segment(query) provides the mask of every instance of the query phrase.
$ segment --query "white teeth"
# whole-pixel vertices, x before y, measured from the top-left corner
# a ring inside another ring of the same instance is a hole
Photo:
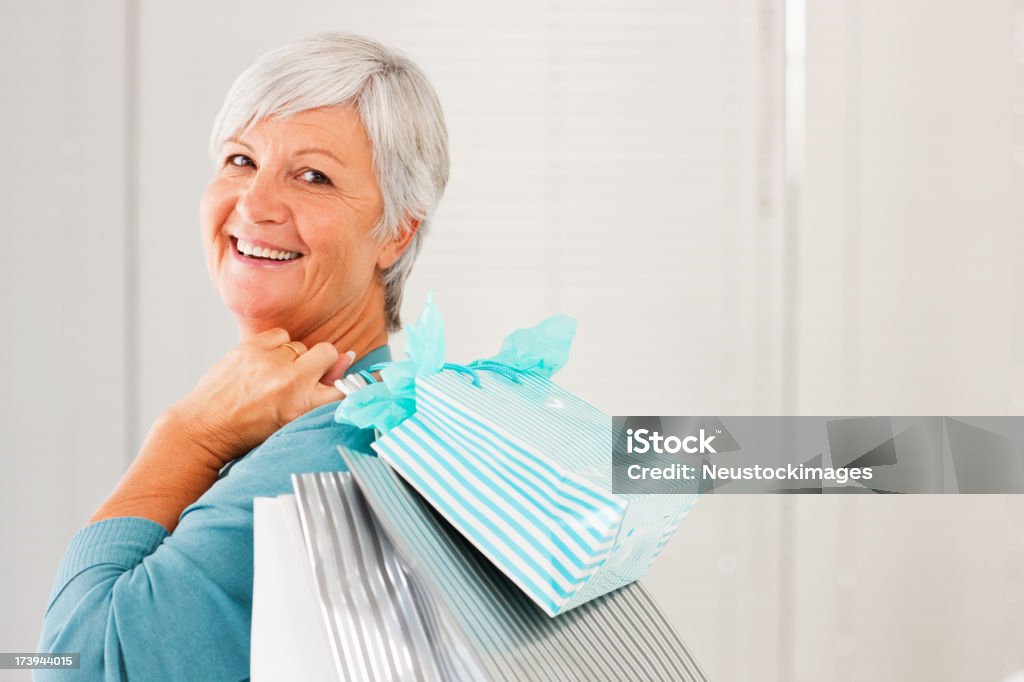
[[[251,243],[239,238],[237,241],[237,250],[244,255],[261,258],[277,260],[292,260],[302,255],[296,252],[282,251],[258,247]]]

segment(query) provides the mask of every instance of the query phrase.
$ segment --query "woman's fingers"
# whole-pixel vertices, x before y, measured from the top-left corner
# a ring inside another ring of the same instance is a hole
[[[339,354],[336,348],[328,342],[320,342],[307,351],[302,354],[296,361],[301,373],[306,374],[315,374],[315,378],[318,379],[337,361]]]
[[[318,380],[321,385],[329,388],[334,401],[342,395],[334,387],[335,380],[344,376],[346,370],[353,364],[356,354],[352,351],[339,354],[334,346],[324,343],[317,346],[323,345],[328,347],[321,350],[316,346],[304,356],[301,365],[302,369],[307,371]],[[321,391],[321,395],[330,395]]]
[[[309,398],[312,409],[338,400],[344,397],[343,393],[333,386],[333,381],[327,382],[322,381],[326,376],[336,374],[341,376],[354,360],[354,353],[350,351],[340,355],[336,348],[330,343],[324,342],[316,345],[295,362],[300,365],[303,374],[308,371],[309,375],[320,380],[313,386]]]
[[[275,328],[254,335],[224,355],[201,379],[182,403],[190,414],[202,414],[196,419],[195,430],[205,440],[224,445],[217,454],[225,462],[243,454],[290,421],[314,408],[344,398],[343,394],[333,386],[334,379],[343,375],[353,362],[354,354],[341,354],[330,342],[321,342],[308,349],[300,341],[290,341],[287,330]]]
[[[329,386],[333,386],[336,380],[340,379],[352,365],[356,354],[352,350],[346,353],[340,354],[336,360],[324,374],[320,378],[321,383]]]
[[[278,346],[277,348],[287,352],[287,358],[294,361],[306,354],[307,350],[304,344],[298,341],[289,341]]]
[[[321,383],[317,383],[313,390],[311,401],[311,407],[314,408],[337,401],[344,398],[344,394],[336,388],[332,386],[328,386]]]
[[[290,338],[288,331],[282,328],[272,328],[251,337],[249,341],[257,346],[268,350],[280,347],[284,343],[289,342]]]

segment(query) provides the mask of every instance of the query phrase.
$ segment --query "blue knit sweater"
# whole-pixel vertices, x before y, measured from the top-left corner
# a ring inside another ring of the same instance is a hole
[[[334,422],[336,403],[315,409],[285,426],[255,449],[223,470],[215,484],[198,500],[184,510],[173,534],[152,520],[135,517],[110,518],[81,528],[71,540],[56,577],[37,652],[80,653],[80,670],[35,670],[34,680],[144,680],[212,680],[228,682],[248,679],[253,581],[253,497],[292,493],[290,477],[293,473],[344,470],[344,464],[336,449],[339,444],[367,452],[374,433]],[[382,345],[348,369],[350,373],[390,359],[389,347]]]

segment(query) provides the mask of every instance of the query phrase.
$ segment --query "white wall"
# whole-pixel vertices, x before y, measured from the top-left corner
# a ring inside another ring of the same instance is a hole
[[[124,467],[126,443],[126,260],[125,167],[124,6],[120,1],[91,2],[88,9],[76,2],[5,2],[0,27],[0,80],[3,86],[0,200],[6,257],[0,270],[0,318],[3,330],[0,357],[2,382],[0,522],[0,649],[7,652],[34,652],[50,587],[68,539],[109,493]],[[27,679],[29,675],[0,670],[0,678]]]
[[[796,301],[782,312],[795,323],[796,414],[1007,414],[1009,369],[1020,364],[1020,300],[1021,153],[1024,137],[1024,11],[1010,3],[845,1],[807,3],[805,157],[800,189]],[[836,497],[705,497],[648,578],[673,614],[685,618],[681,628],[715,680],[1004,680],[1024,668],[1024,498],[993,496]]]
[[[467,360],[496,350],[505,332],[562,311],[581,320],[574,354],[560,381],[613,414],[1004,414],[1010,367],[1023,363],[1016,300],[1024,290],[1016,231],[1021,215],[1022,81],[1013,41],[1019,10],[1012,2],[816,1],[807,8],[805,157],[797,213],[783,214],[783,2],[774,0],[621,3],[601,2],[450,3],[425,9],[409,3],[265,2],[89,3],[49,0],[4,3],[0,47],[5,95],[2,130],[4,231],[12,254],[2,271],[4,486],[0,495],[3,603],[0,651],[33,651],[50,582],[66,542],[115,484],[155,415],[184,392],[235,341],[233,325],[207,283],[198,237],[197,202],[210,170],[205,147],[210,124],[229,82],[257,53],[324,27],[364,32],[407,51],[431,76],[446,108],[453,155],[452,181],[407,292],[406,319],[414,318],[431,287],[449,326],[451,358]],[[688,518],[647,581],[713,680],[997,680],[1024,666],[1024,502],[1012,497],[707,497]],[[782,284],[795,275],[791,297]]]
[[[1009,368],[1021,363],[1021,164],[1024,135],[1024,7],[1010,3],[844,1],[807,3],[805,137],[798,224],[795,303],[781,312],[795,324],[796,414],[1007,414]],[[1024,503],[1019,496],[756,497],[707,497],[701,501],[648,579],[675,616],[685,618],[680,627],[715,680],[1002,680],[1024,671]]]

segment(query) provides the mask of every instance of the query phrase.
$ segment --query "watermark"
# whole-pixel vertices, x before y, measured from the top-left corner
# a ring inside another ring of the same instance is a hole
[[[699,436],[688,436],[680,437],[672,435],[666,437],[656,431],[651,431],[647,429],[639,429],[635,430],[626,428],[627,452],[631,453],[640,454],[651,452],[659,454],[673,454],[681,451],[689,454],[700,453],[716,453],[710,442],[716,437],[714,436],[707,437],[703,428],[699,430]],[[696,447],[693,443],[699,443]]]
[[[80,669],[80,653],[20,653],[0,652],[0,669]]]
[[[695,494],[722,493],[882,494],[939,493],[1024,493],[1024,417],[841,417],[811,417],[617,416],[613,418],[613,490],[617,493]]]

